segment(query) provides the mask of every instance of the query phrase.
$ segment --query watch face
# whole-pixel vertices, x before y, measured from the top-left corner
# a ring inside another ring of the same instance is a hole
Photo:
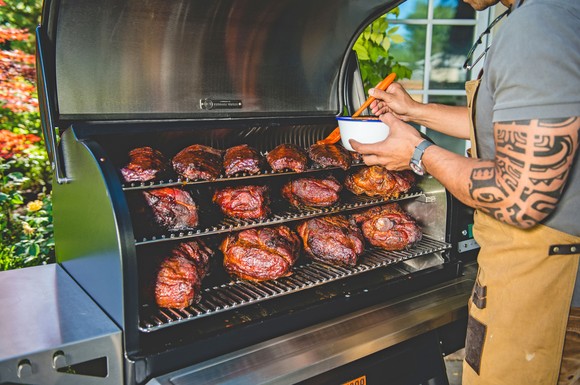
[[[410,165],[411,170],[415,173],[419,175],[424,175],[424,169],[419,165],[413,162],[410,162],[409,167]]]

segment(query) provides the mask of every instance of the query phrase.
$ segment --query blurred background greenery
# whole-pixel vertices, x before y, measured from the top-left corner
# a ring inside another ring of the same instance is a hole
[[[42,0],[28,0],[20,1],[0,0],[0,270],[5,270],[54,262],[54,246],[52,226],[51,173],[41,133],[35,78],[34,53],[34,31],[40,20]]]

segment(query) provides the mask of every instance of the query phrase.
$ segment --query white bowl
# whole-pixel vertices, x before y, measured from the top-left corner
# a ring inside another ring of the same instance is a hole
[[[361,143],[365,143],[366,144],[379,142],[387,138],[390,131],[390,127],[375,117],[337,117],[342,143],[345,148],[350,151],[354,151],[349,142],[351,138]]]

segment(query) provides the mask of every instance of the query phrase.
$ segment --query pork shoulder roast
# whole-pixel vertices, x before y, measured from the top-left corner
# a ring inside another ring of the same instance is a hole
[[[168,168],[165,158],[161,152],[150,147],[141,147],[133,149],[129,153],[129,162],[121,169],[121,173],[125,182],[142,182],[155,179],[158,175],[164,173]]]
[[[180,175],[191,180],[213,180],[220,176],[222,169],[222,151],[208,146],[198,144],[194,144],[185,148],[175,155],[172,160],[172,165],[175,171]]]
[[[339,167],[345,170],[349,169],[352,163],[353,158],[348,150],[341,146],[336,144],[328,144],[316,143],[309,147],[308,152],[309,157],[315,162],[324,167],[334,166]]]
[[[415,176],[410,170],[400,171],[390,171],[383,167],[379,166],[364,167],[346,176],[344,184],[346,189],[357,195],[378,196],[386,198],[395,198],[409,191],[415,182]]]
[[[359,229],[344,216],[340,215],[320,217],[307,220],[298,225],[297,230],[303,241],[303,246],[307,256],[314,260],[332,264],[348,266],[355,266],[364,249],[364,239]]]
[[[247,229],[227,236],[221,243],[220,248],[224,256],[223,265],[226,271],[231,275],[244,280],[259,281],[276,279],[289,274],[300,253],[301,243],[297,235],[286,226],[279,226]]]
[[[275,171],[282,171],[288,169],[299,173],[305,171],[308,163],[308,157],[305,150],[293,144],[281,144],[269,152],[266,156],[267,161],[272,169]]]
[[[199,293],[202,285],[202,281],[209,271],[210,261],[214,253],[200,239],[182,243],[174,249],[172,251],[171,255],[163,259],[159,267],[155,284],[155,299],[156,303],[159,307],[183,309],[198,301],[200,297]]]
[[[246,219],[264,219],[270,214],[269,201],[269,188],[266,186],[247,185],[249,186],[243,186],[227,187],[216,190],[213,197],[213,202],[219,206],[224,215],[235,218]]]
[[[160,226],[167,230],[180,230],[197,227],[198,223],[198,208],[196,203],[188,192],[179,188],[166,187],[157,189],[143,191],[144,198],[151,209],[155,220]]]
[[[329,176],[325,178],[320,178],[308,177],[295,179],[288,182],[282,187],[281,192],[282,196],[288,200],[292,205],[298,207],[302,205],[317,207],[324,207],[331,206],[339,200],[339,193],[342,189],[342,186],[335,177]]]
[[[240,173],[247,173],[251,175],[260,173],[262,161],[261,156],[258,151],[246,144],[244,144],[228,148],[225,152],[223,160],[224,169],[227,176],[231,176]]]

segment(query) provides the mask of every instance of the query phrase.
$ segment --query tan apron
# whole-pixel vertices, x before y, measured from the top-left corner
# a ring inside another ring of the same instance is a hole
[[[580,238],[540,225],[524,230],[500,222],[485,213],[476,211],[474,219],[474,237],[481,247],[478,257],[479,270],[469,305],[469,315],[466,346],[466,355],[463,367],[463,385],[485,384],[526,385],[551,385],[557,383],[568,317],[580,255]],[[480,81],[471,81],[466,84],[470,114],[474,113],[475,95]],[[471,156],[477,155],[472,115],[472,126],[471,135],[472,145]]]

